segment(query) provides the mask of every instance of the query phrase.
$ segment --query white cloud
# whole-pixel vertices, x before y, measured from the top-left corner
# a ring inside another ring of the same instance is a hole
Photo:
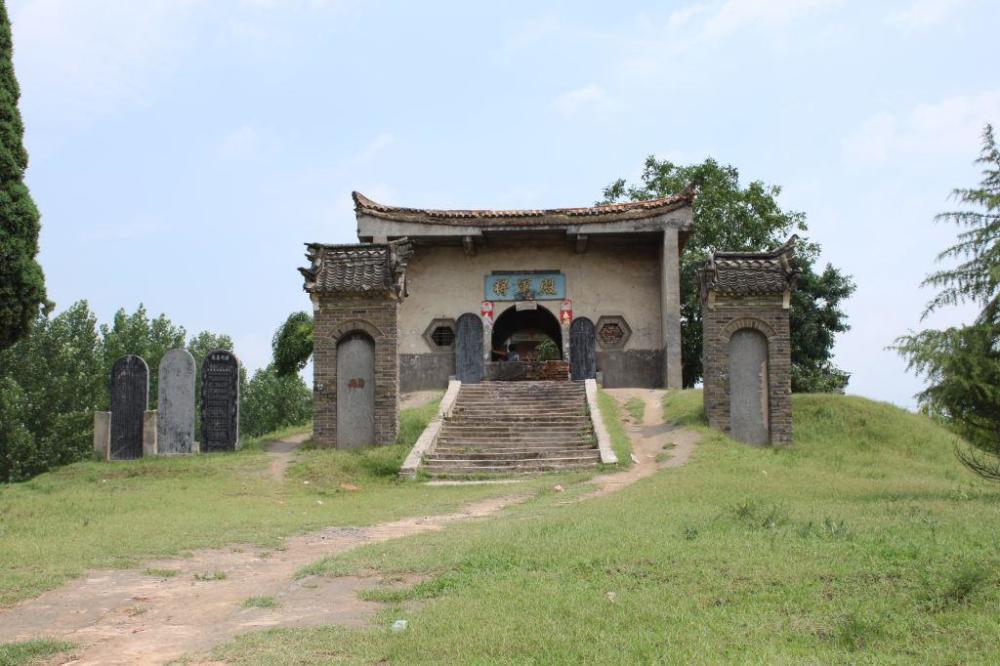
[[[66,122],[79,122],[88,118],[147,103],[155,86],[155,78],[150,74],[170,70],[176,54],[185,48],[184,28],[193,8],[203,0],[110,0],[99,4],[53,0],[25,0],[12,15],[18,74],[24,85],[26,99]]]
[[[925,157],[947,155],[966,155],[972,158],[978,151],[981,132],[987,122],[1000,123],[1000,89],[949,98],[938,102],[920,104],[903,113],[879,112],[866,119],[856,131],[842,141],[843,157],[849,162],[861,165],[881,164],[894,158],[909,157]]]
[[[890,13],[886,18],[888,24],[910,30],[927,28],[939,26],[954,15],[957,11],[967,4],[967,0],[913,0],[905,9],[897,10]]]
[[[262,138],[259,131],[251,125],[243,125],[224,135],[218,147],[218,153],[223,159],[241,161],[252,159],[258,156],[262,147]]]
[[[611,111],[620,107],[620,103],[611,97],[599,86],[594,83],[589,85],[562,93],[554,98],[551,104],[553,109],[564,115],[573,115],[583,110],[600,111]]]
[[[386,148],[396,141],[394,137],[391,133],[385,132],[380,133],[362,149],[358,156],[358,160],[362,162],[367,162],[373,159]]]
[[[772,29],[784,28],[793,21],[816,12],[826,10],[840,5],[842,0],[728,0],[708,15],[703,26],[703,36],[707,38],[723,38],[748,27]]]

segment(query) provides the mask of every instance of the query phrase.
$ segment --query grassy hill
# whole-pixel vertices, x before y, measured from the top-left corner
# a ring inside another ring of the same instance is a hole
[[[135,567],[147,559],[173,555],[190,550],[239,543],[276,548],[284,536],[334,525],[365,525],[411,515],[452,511],[468,502],[508,492],[503,486],[437,487],[398,482],[399,464],[436,410],[437,402],[402,412],[399,444],[353,452],[322,449],[299,451],[282,479],[274,479],[269,469],[271,459],[256,440],[237,453],[181,457],[158,457],[126,462],[86,462],[69,465],[22,483],[0,486],[0,607],[31,597],[93,569]]]
[[[330,575],[374,568],[387,576],[404,572],[424,573],[427,580],[404,592],[373,589],[367,595],[394,603],[382,614],[380,626],[365,631],[325,628],[250,633],[218,653],[239,663],[326,663],[331,659],[402,662],[751,663],[995,663],[1000,644],[1000,487],[973,478],[953,457],[954,437],[927,419],[884,404],[853,397],[803,395],[794,397],[795,445],[787,449],[752,449],[708,431],[689,465],[661,473],[613,495],[569,506],[564,501],[578,489],[542,496],[498,519],[366,548],[313,567]],[[669,395],[665,407],[670,418],[701,427],[699,392]],[[407,632],[393,635],[384,627],[397,617],[411,620]]]

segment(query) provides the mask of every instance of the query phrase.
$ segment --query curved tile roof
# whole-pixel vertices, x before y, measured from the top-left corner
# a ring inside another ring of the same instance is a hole
[[[380,244],[330,245],[312,243],[307,245],[308,251],[306,255],[311,267],[298,269],[305,279],[304,289],[309,292],[344,294],[366,294],[380,292],[389,292],[398,287],[400,277],[404,272],[411,249],[408,241],[403,240]]]
[[[701,272],[703,294],[709,291],[728,296],[773,295],[783,294],[789,288],[796,271],[790,264],[790,258],[798,238],[793,235],[783,246],[771,252],[748,253],[740,252],[716,252],[709,258]]]
[[[654,217],[692,204],[696,193],[694,186],[689,186],[678,194],[656,199],[574,208],[510,210],[448,210],[422,209],[390,206],[376,202],[356,191],[352,193],[357,214],[395,221],[442,225],[467,226],[519,226],[574,225],[611,222]]]

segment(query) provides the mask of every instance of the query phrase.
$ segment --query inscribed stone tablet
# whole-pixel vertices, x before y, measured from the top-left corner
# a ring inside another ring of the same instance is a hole
[[[195,421],[195,378],[196,366],[194,358],[186,349],[170,349],[163,357],[159,366],[157,440],[159,454],[182,454],[191,453],[193,449]]]
[[[143,359],[135,355],[127,355],[117,360],[113,367],[111,377],[111,427],[110,458],[114,460],[136,459],[142,457],[143,447],[143,420],[148,401],[148,367]]]
[[[239,401],[239,361],[233,353],[225,350],[216,350],[207,355],[202,365],[201,408],[201,452],[234,451],[238,445]]]

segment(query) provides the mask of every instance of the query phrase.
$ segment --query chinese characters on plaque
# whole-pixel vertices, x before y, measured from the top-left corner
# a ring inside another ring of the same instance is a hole
[[[565,299],[566,290],[565,277],[562,273],[495,273],[485,277],[484,300],[491,301],[557,300]]]

